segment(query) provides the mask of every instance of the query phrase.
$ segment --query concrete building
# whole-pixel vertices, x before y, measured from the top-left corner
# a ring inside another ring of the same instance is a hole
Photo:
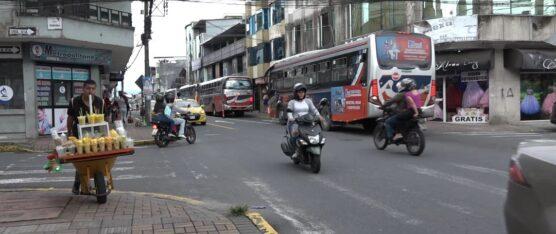
[[[389,1],[346,3],[315,1],[294,1],[286,6],[286,57],[307,51],[332,47],[367,34],[384,30],[407,31],[425,33],[432,38],[436,46],[436,56],[438,98],[447,97],[438,105],[438,117],[447,121],[462,122],[477,122],[475,118],[464,118],[481,116],[493,123],[511,123],[523,120],[546,119],[549,115],[549,106],[556,101],[556,43],[555,5],[536,0],[514,1],[503,2],[490,0],[478,0],[470,1],[461,0],[452,3],[444,1]]]
[[[255,90],[256,104],[261,111],[263,107],[260,101],[266,90],[266,85],[268,81],[263,78],[271,62],[285,58],[286,54],[285,45],[286,34],[285,23],[285,13],[286,5],[292,3],[291,1],[279,0],[264,0],[262,1],[246,1],[246,7],[245,14],[247,30],[246,42],[247,58],[247,75],[252,78],[257,86]]]
[[[246,75],[245,68],[246,70],[245,43],[245,24],[242,22],[234,25],[228,28],[224,31],[203,42],[201,46],[203,53],[202,62],[203,70],[206,75],[206,80],[211,80],[225,76],[236,75]]]
[[[86,1],[80,1],[78,5],[73,1],[42,1],[19,0],[15,1],[3,1],[0,12],[0,138],[33,138],[43,134],[49,134],[51,129],[64,130],[67,119],[66,112],[70,99],[82,92],[83,81],[91,79],[97,82],[97,95],[102,96],[102,92],[115,86],[115,82],[110,81],[110,74],[117,74],[125,68],[133,48],[133,29],[131,19],[131,2],[119,2],[90,4]]]
[[[156,73],[158,81],[160,85],[161,90],[165,90],[174,88],[178,88],[185,85],[185,77],[183,77],[182,71],[186,68],[188,60],[178,59],[164,59],[159,61],[157,66]]]
[[[209,77],[213,77],[212,68],[204,67],[202,62],[202,57],[214,51],[214,47],[211,45],[207,47],[206,52],[202,45],[206,42],[217,36],[234,26],[241,23],[243,21],[241,16],[229,16],[222,19],[212,19],[202,20],[188,24],[185,28],[186,38],[186,57],[190,62],[189,66],[186,66],[187,73],[186,80],[190,83],[197,83],[207,81]]]

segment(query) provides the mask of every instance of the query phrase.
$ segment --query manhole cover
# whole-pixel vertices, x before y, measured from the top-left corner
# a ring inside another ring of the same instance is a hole
[[[0,213],[0,222],[9,222],[24,221],[55,218],[58,217],[71,198],[70,197],[50,196],[38,193],[26,194],[19,194],[19,196],[15,195],[15,193],[6,193],[4,194],[0,194]]]

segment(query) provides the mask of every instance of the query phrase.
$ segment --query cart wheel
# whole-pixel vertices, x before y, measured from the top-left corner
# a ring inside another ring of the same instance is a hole
[[[96,190],[96,194],[105,194],[101,196],[97,196],[97,201],[99,204],[103,204],[106,203],[107,199],[106,189],[106,185],[104,176],[101,172],[97,172],[94,176],[94,181]]]

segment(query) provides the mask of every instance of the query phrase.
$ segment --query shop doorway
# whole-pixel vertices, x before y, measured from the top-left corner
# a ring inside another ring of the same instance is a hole
[[[445,122],[470,123],[484,123],[488,122],[489,106],[488,71],[471,71],[448,75],[440,75],[436,77],[436,87],[438,87],[437,98],[440,101],[435,104],[435,110],[434,119]]]
[[[544,120],[549,119],[552,113],[552,109],[553,105],[556,101],[556,75],[553,73],[521,73],[520,112],[521,116],[521,120]]]

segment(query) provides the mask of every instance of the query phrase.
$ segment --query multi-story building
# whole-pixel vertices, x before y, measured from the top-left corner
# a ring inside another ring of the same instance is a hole
[[[225,76],[236,75],[245,75],[246,62],[245,51],[245,24],[241,22],[228,28],[224,31],[203,42],[201,46],[203,53],[202,62],[203,70],[206,75],[206,81]]]
[[[262,1],[247,1],[245,13],[247,34],[246,39],[247,61],[247,75],[253,79],[257,85],[256,91],[256,105],[262,110],[262,103],[259,102],[266,91],[266,85],[268,81],[264,78],[266,70],[268,69],[272,61],[279,60],[286,56],[285,45],[286,32],[285,27],[285,8],[289,1],[282,0],[264,0]]]
[[[556,99],[556,34],[555,4],[536,0],[510,1],[482,0],[449,2],[443,1],[366,1],[360,2],[316,1],[290,1],[286,8],[286,55],[291,56],[308,51],[336,46],[373,32],[392,30],[426,33],[435,42],[437,75],[438,99],[445,98],[437,107],[438,118],[460,122],[473,122],[480,118],[467,118],[465,117],[487,116],[491,123],[504,123],[547,118]]]
[[[210,40],[214,37],[239,24],[243,21],[241,16],[229,16],[222,19],[209,19],[193,22],[185,26],[186,38],[186,56],[190,62],[189,66],[186,65],[188,83],[197,83],[205,81],[214,76],[212,67],[204,67],[202,61],[203,56],[212,52],[214,52],[215,47],[211,44],[208,44],[206,50],[202,45]]]
[[[165,90],[174,88],[178,88],[185,84],[185,79],[182,79],[182,70],[184,70],[187,65],[188,60],[180,59],[164,59],[159,61],[157,66],[156,73],[158,81],[159,81],[161,90]]]
[[[102,92],[114,88],[115,82],[110,82],[111,74],[117,74],[125,69],[133,48],[134,29],[131,20],[131,2],[96,2],[85,0],[63,0],[55,1],[16,0],[12,1],[3,1],[0,12],[0,138],[33,138],[43,134],[49,134],[53,128],[59,131],[66,130],[67,108],[72,97],[82,93],[83,82],[89,78],[97,82],[97,95],[102,96]]]

